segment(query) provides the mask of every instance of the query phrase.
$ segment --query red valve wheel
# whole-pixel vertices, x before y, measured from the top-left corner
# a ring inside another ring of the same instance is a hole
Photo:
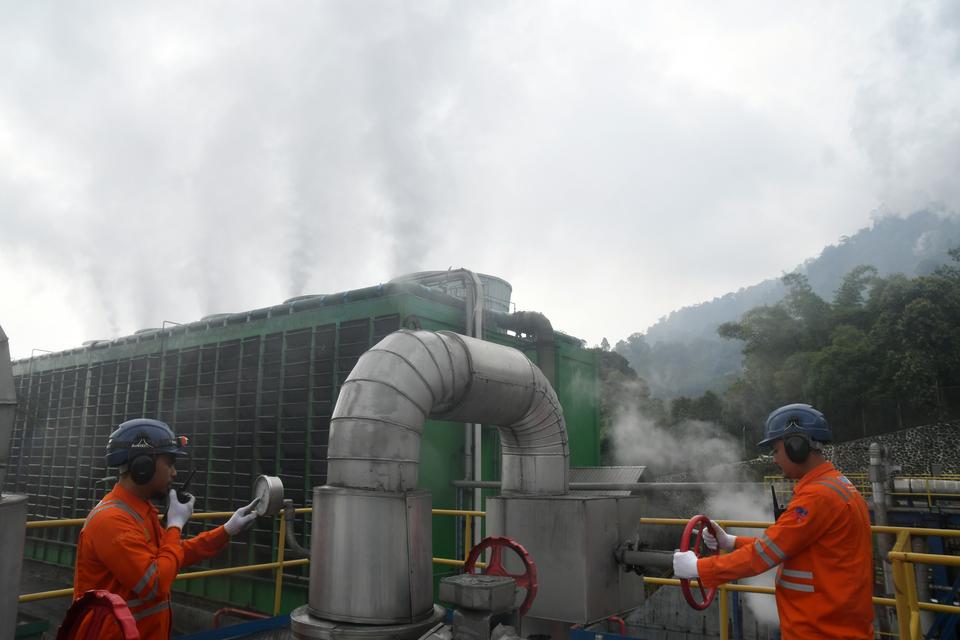
[[[679,550],[683,552],[692,550],[698,558],[705,557],[706,553],[702,551],[703,535],[704,526],[709,528],[712,534],[717,538],[717,533],[708,517],[704,515],[695,515],[687,524],[680,540]],[[702,599],[697,600],[692,591],[690,579],[680,579],[680,584],[683,595],[688,604],[694,609],[701,610],[708,608],[716,596],[717,588],[705,589],[700,581],[697,583]],[[696,541],[691,549],[690,540],[694,533],[696,533]]]
[[[526,589],[526,596],[519,609],[519,615],[523,616],[528,612],[536,596],[538,587],[537,570],[533,559],[522,545],[510,538],[501,536],[490,536],[480,541],[470,552],[463,568],[463,573],[471,573],[475,571],[478,560],[483,552],[490,548],[491,554],[490,561],[482,573],[485,575],[504,576],[512,578],[516,581],[517,586]],[[520,574],[512,574],[507,572],[502,560],[502,552],[504,548],[512,549],[519,557],[524,566],[524,572]]]
[[[82,624],[88,620],[82,640],[94,640],[100,636],[109,617],[114,619],[124,640],[139,640],[140,636],[136,623],[126,603],[121,597],[106,590],[91,590],[86,592],[71,605],[57,633],[57,640],[72,640],[79,637],[78,632],[83,628]]]

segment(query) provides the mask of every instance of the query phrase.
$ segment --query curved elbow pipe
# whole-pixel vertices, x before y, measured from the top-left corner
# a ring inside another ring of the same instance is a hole
[[[390,335],[363,354],[342,387],[332,418],[328,452],[328,485],[387,492],[411,491],[417,488],[421,437],[425,420],[432,419],[496,425],[500,430],[502,459],[502,494],[566,494],[568,489],[569,447],[562,410],[554,390],[542,372],[517,350],[452,333],[401,330]]]
[[[285,499],[283,502],[283,516],[286,523],[286,532],[285,537],[286,549],[293,555],[299,558],[310,558],[310,550],[303,547],[296,538],[295,529],[295,510],[292,499]]]

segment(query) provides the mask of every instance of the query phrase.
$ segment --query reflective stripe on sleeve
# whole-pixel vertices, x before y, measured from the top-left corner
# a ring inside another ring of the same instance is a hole
[[[759,540],[755,540],[754,545],[757,552],[767,565],[771,568],[780,563],[774,562],[766,553],[761,545]]]
[[[165,601],[160,604],[138,612],[133,614],[133,618],[136,620],[141,620],[141,619],[160,612],[169,608],[169,601]]]
[[[781,562],[787,559],[786,555],[765,533],[761,535],[761,539],[770,549],[773,553],[779,557],[780,562]]]
[[[148,594],[139,599],[129,600],[127,604],[131,608],[145,604],[152,601],[156,598],[159,584],[159,579],[153,585]]]
[[[133,588],[134,592],[139,594],[147,585],[150,579],[157,571],[157,566],[154,561],[147,569],[142,577]]]
[[[840,495],[844,502],[848,502],[850,498],[849,494],[847,492],[836,485],[828,481],[820,481],[820,482],[815,483],[829,488],[835,492]]]
[[[813,573],[808,571],[804,571],[787,569],[783,569],[782,574],[783,576],[813,580]]]
[[[95,515],[102,511],[112,508],[120,508],[135,518],[140,523],[144,522],[143,517],[126,504],[120,501],[112,501],[108,502],[102,503],[93,509],[88,516],[87,521]]]
[[[151,536],[143,517],[125,503],[119,500],[113,501],[102,502],[90,512],[86,519],[82,528],[83,530],[87,526],[94,516],[103,511],[113,508],[119,508],[133,517],[141,526],[147,540],[151,541]]]
[[[94,516],[103,511],[113,508],[118,508],[118,504],[111,502],[104,502],[96,506],[88,515],[84,523],[84,527],[91,521]]]
[[[815,591],[814,587],[813,585],[797,583],[788,581],[781,578],[777,578],[776,583],[777,585],[786,589],[811,593]]]

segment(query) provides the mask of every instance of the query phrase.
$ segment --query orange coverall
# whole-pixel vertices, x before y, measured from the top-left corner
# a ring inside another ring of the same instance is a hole
[[[698,560],[697,567],[700,578],[705,587],[711,588],[735,579],[762,573],[778,565],[775,593],[783,640],[831,639],[842,640],[872,639],[874,571],[869,514],[866,502],[852,484],[828,461],[805,474],[797,484],[788,507],[774,524],[759,538],[738,536],[732,553]]]
[[[222,526],[182,542],[180,528],[162,528],[155,507],[149,502],[136,496],[117,484],[90,513],[79,536],[74,583],[74,600],[90,589],[106,589],[125,599],[136,621],[142,640],[169,639],[172,619],[170,604],[171,586],[179,569],[218,554],[230,539]],[[106,623],[100,638],[121,638],[117,624]]]

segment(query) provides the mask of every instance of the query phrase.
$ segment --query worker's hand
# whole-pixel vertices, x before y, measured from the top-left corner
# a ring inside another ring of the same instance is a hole
[[[709,527],[704,527],[703,532],[703,540],[707,547],[713,551],[716,551],[719,538],[719,547],[724,551],[729,552],[733,550],[735,546],[735,541],[737,536],[728,533],[714,521],[710,521],[717,533],[717,538],[712,534]]]
[[[195,497],[191,495],[189,501],[181,503],[178,499],[176,489],[171,489],[168,496],[168,507],[166,517],[166,527],[176,527],[182,529],[194,512]]]
[[[673,570],[675,578],[686,579],[698,578],[698,574],[697,563],[698,559],[696,555],[693,551],[684,551],[686,552],[675,551],[673,558]]]
[[[244,531],[252,525],[258,516],[255,509],[261,498],[257,498],[249,504],[237,510],[223,526],[229,536],[233,536]]]

